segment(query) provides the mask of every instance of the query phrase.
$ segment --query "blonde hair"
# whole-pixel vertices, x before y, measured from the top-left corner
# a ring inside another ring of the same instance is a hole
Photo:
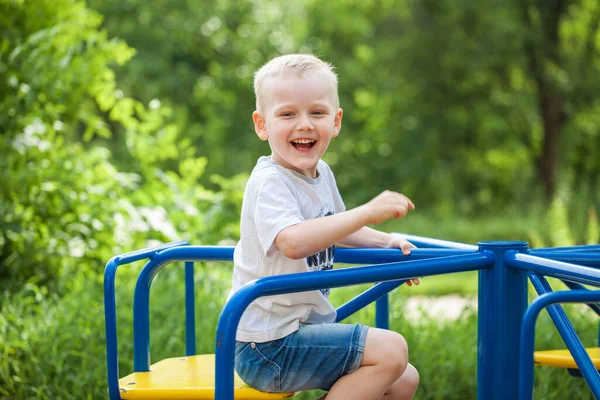
[[[338,79],[333,66],[313,55],[309,54],[289,54],[273,58],[259,69],[254,75],[254,88],[256,100],[256,107],[257,111],[262,112],[263,102],[263,96],[262,92],[264,83],[267,79],[288,73],[294,73],[299,78],[303,78],[305,75],[313,73],[321,73],[330,78],[334,86],[335,94],[336,110],[339,104],[338,89]]]

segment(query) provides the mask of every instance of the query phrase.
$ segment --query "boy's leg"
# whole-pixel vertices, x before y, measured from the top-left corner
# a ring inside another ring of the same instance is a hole
[[[388,389],[382,398],[383,399],[412,399],[419,383],[419,374],[415,367],[409,363],[405,371]]]
[[[393,399],[411,399],[418,387],[418,373],[408,362],[408,349],[405,339],[396,332],[373,328],[368,328],[363,355],[360,367],[355,371],[339,379],[333,386],[325,398],[329,400],[343,400],[351,398],[364,400]]]
[[[383,399],[412,399],[419,383],[419,374],[415,367],[409,363],[405,371],[388,389],[382,398]],[[319,396],[317,400],[326,400],[328,393]]]

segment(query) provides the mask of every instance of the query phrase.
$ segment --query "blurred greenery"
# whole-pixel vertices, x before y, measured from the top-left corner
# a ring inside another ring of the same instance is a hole
[[[0,0],[0,387],[0,397],[26,399],[106,398],[103,319],[102,314],[102,267],[112,255],[176,239],[186,239],[195,244],[235,243],[245,180],[257,158],[269,149],[253,135],[250,115],[254,108],[252,73],[275,54],[311,51],[336,65],[344,120],[342,134],[333,141],[325,158],[332,167],[348,208],[359,205],[385,189],[400,190],[418,206],[406,219],[384,223],[381,229],[469,243],[492,239],[526,239],[532,247],[599,243],[600,235],[598,219],[600,159],[595,155],[600,147],[600,3],[595,0],[503,0],[473,1],[355,0],[282,2],[275,0],[152,1],[132,0]],[[421,285],[392,296],[393,328],[405,333],[422,379],[419,399],[475,398],[475,314],[467,311],[457,323],[443,324],[425,315],[417,324],[401,314],[406,295],[476,294],[476,274],[460,274],[425,279]],[[153,318],[162,320],[152,333],[153,360],[181,354],[184,345],[181,308],[182,270],[176,267],[163,272],[153,288]],[[196,275],[199,332],[213,332],[229,286],[229,267],[199,266]],[[122,375],[131,371],[131,295],[139,265],[119,272],[119,346]],[[569,379],[564,372],[537,368],[536,398],[557,399],[588,392],[581,380]],[[537,342],[541,349],[561,344],[548,320],[541,318]],[[590,344],[595,340],[595,322],[575,311],[574,321]],[[212,352],[213,335],[198,337],[198,351]],[[334,303],[354,296],[360,288],[335,290]],[[354,317],[368,323],[373,317],[371,308]]]

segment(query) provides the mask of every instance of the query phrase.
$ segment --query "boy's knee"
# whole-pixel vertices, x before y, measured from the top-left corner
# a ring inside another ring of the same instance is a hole
[[[386,344],[386,351],[384,355],[384,363],[388,364],[387,366],[399,376],[403,374],[407,367],[408,363],[408,346],[406,341],[403,336],[395,332],[390,331],[389,339]]]
[[[416,392],[418,388],[419,384],[419,376],[418,372],[412,364],[408,364],[404,372],[400,378],[396,380],[388,390],[389,398],[398,399],[412,399]]]
[[[367,338],[367,342],[365,348],[365,352],[363,356],[363,365],[378,365],[385,373],[389,373],[391,377],[400,377],[408,365],[408,348],[407,343],[403,336],[393,331],[374,329],[370,329]]]
[[[371,337],[368,337],[366,352],[368,352],[368,363],[377,365],[392,377],[396,378],[402,375],[408,364],[408,350],[407,343],[403,336],[393,331],[380,330],[376,330]]]
[[[403,375],[403,379],[406,374],[406,382],[409,387],[414,388],[415,392],[418,387],[420,381],[420,377],[418,371],[413,365],[409,364],[408,365]]]

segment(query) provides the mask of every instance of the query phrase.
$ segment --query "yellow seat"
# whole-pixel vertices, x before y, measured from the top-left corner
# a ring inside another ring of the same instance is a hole
[[[549,351],[538,351],[534,353],[534,364],[541,365],[574,369],[579,369],[573,358],[568,350],[551,350]],[[600,348],[587,348],[586,350],[592,360],[595,367],[600,370]]]
[[[164,400],[193,399],[214,399],[215,385],[215,375],[214,371],[215,359],[215,354],[208,354],[194,356],[165,359],[152,365],[149,372],[139,372],[128,375],[119,380],[121,399],[160,399]],[[280,399],[293,397],[296,393],[266,393],[250,388],[236,374],[234,378],[234,387],[235,399],[246,399],[250,400],[259,399]]]

